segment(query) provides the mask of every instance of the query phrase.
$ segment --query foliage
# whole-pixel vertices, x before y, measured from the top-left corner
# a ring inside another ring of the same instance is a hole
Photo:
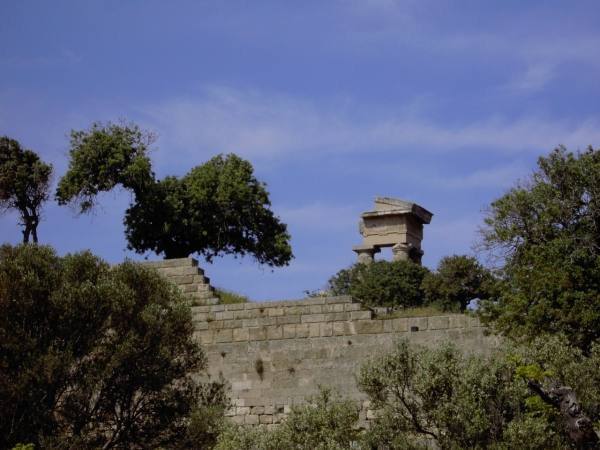
[[[69,154],[70,158],[68,171],[60,180],[55,194],[59,204],[74,203],[81,212],[86,212],[93,208],[96,197],[100,192],[109,191],[118,185],[139,194],[155,181],[148,154],[150,146],[156,138],[152,134],[144,131],[134,124],[120,124],[94,122],[89,130],[71,131],[70,148]]]
[[[491,251],[500,252],[505,259],[505,273],[507,284],[498,300],[485,303],[482,318],[487,323],[492,323],[500,332],[516,337],[531,337],[543,333],[564,333],[571,342],[587,351],[600,334],[600,152],[591,148],[584,152],[574,154],[561,147],[538,160],[538,168],[529,182],[520,184],[492,203],[483,232],[484,242]]]
[[[362,301],[368,306],[396,306],[409,307],[422,305],[424,296],[420,286],[428,269],[409,261],[376,261],[369,264],[356,264],[347,269],[341,270],[328,281],[328,289],[334,295],[350,295]]]
[[[196,251],[208,259],[219,254],[252,254],[259,262],[274,266],[286,265],[292,257],[286,226],[277,219],[269,208],[270,202],[265,186],[254,177],[252,164],[234,155],[219,155],[200,166],[194,168],[182,178],[168,177],[154,185],[142,195],[137,197],[137,202],[128,209],[125,216],[126,234],[130,247],[139,252],[150,250],[158,254],[163,253],[168,257],[184,257]]]
[[[252,165],[235,155],[220,155],[193,169],[181,178],[170,176],[160,180],[155,179],[148,156],[148,148],[154,137],[133,125],[95,124],[88,130],[72,131],[69,170],[60,181],[56,194],[59,204],[74,202],[82,213],[89,211],[99,193],[120,186],[133,192],[134,198],[125,215],[125,232],[129,248],[141,253],[152,251],[170,258],[184,257],[197,252],[209,259],[220,254],[253,255],[259,262],[273,266],[287,265],[292,257],[286,225],[280,222],[270,209],[269,195],[264,184],[254,177]]]
[[[42,204],[47,200],[52,171],[52,166],[43,162],[35,152],[23,149],[17,141],[4,136],[0,140],[0,211],[12,209],[18,211],[23,229],[23,242],[28,243],[31,238],[34,243],[38,242],[37,228],[39,224]]]
[[[427,448],[428,441],[433,441],[441,449],[499,449],[522,448],[535,449],[558,448],[571,448],[556,423],[550,423],[545,419],[526,414],[525,403],[530,394],[524,381],[515,376],[516,363],[505,354],[488,357],[463,356],[453,345],[446,345],[434,350],[410,347],[406,341],[400,341],[392,353],[375,358],[361,368],[358,381],[360,387],[369,397],[374,408],[378,410],[378,418],[366,437],[372,448],[405,449]]]
[[[215,450],[279,450],[283,449],[308,450],[346,450],[359,443],[360,435],[356,428],[358,417],[358,411],[354,403],[348,400],[344,400],[327,389],[321,389],[320,393],[309,404],[293,407],[288,417],[272,431],[266,431],[256,432],[244,427],[232,428],[221,436]]]
[[[423,280],[422,287],[427,303],[437,305],[442,309],[448,311],[464,311],[470,301],[476,298],[485,299],[492,297],[494,293],[496,282],[490,271],[483,267],[475,258],[463,255],[452,255],[441,259],[435,272],[427,273]]]
[[[238,293],[228,290],[220,288],[216,288],[216,294],[219,299],[221,304],[230,304],[245,303],[249,302],[248,297]]]
[[[201,385],[191,374],[205,368],[205,356],[192,338],[193,327],[189,307],[175,288],[151,270],[130,262],[113,267],[87,252],[58,257],[51,248],[26,245],[17,247],[4,246],[0,248],[0,405],[0,448],[9,448],[19,442],[33,442],[38,448],[123,449],[173,447],[188,433],[191,413],[196,408],[223,408],[223,383]]]

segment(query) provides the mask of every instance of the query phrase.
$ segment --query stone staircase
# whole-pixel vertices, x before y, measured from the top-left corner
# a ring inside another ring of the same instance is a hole
[[[198,267],[198,262],[193,258],[179,258],[157,261],[144,262],[143,264],[156,270],[167,279],[173,283],[186,295],[193,300],[193,306],[214,305],[219,303],[219,299],[216,294],[214,289],[210,284],[209,278],[204,275],[204,271]]]

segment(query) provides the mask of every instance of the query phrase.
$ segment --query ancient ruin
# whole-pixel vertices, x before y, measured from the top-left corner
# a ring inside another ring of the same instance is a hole
[[[352,248],[358,254],[358,263],[369,263],[373,261],[375,255],[384,247],[392,247],[393,260],[411,260],[420,265],[423,252],[420,245],[423,238],[423,225],[430,223],[433,214],[417,204],[398,199],[386,197],[375,197],[375,210],[362,213],[359,225],[360,232],[363,237],[363,243]]]

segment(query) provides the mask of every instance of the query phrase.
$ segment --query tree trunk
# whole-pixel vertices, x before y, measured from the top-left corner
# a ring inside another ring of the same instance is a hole
[[[528,385],[535,392],[547,403],[557,407],[560,411],[564,426],[569,437],[575,445],[577,449],[586,450],[595,450],[600,449],[600,442],[598,436],[594,430],[592,422],[583,411],[572,388],[555,383],[546,389],[538,381],[529,380]]]

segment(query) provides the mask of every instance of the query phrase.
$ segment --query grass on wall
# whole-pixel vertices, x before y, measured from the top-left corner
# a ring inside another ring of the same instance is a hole
[[[250,301],[249,298],[241,294],[228,290],[220,288],[215,288],[215,292],[220,301],[221,304],[229,304],[246,303]]]

